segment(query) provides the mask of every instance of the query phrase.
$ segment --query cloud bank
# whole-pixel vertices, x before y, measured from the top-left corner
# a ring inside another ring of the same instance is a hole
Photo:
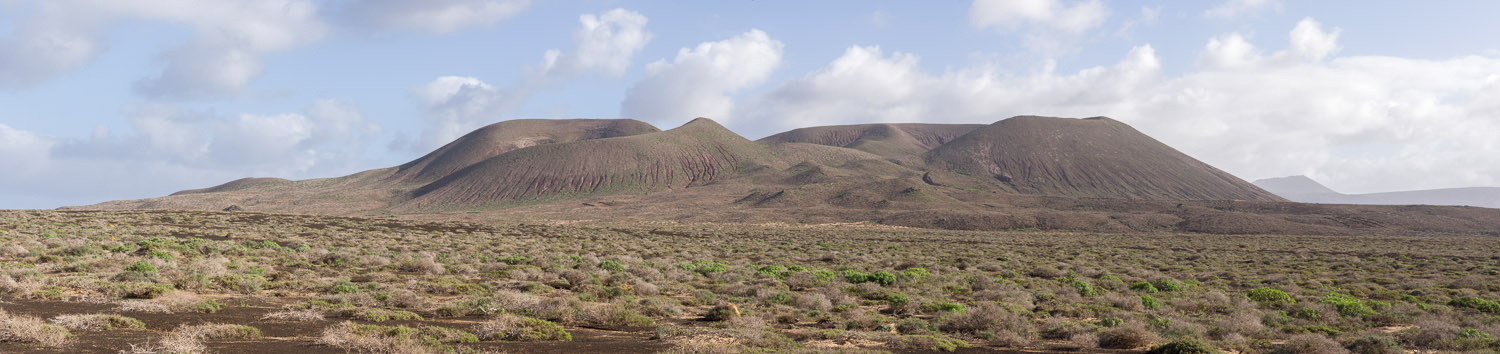
[[[741,109],[739,115],[752,117],[758,129],[773,131],[816,125],[880,122],[987,123],[1015,115],[1032,114],[1077,117],[1108,115],[1123,121],[1191,155],[1247,179],[1304,174],[1354,192],[1459,186],[1500,185],[1499,142],[1492,134],[1500,129],[1500,58],[1475,56],[1433,61],[1379,56],[1338,56],[1340,28],[1328,29],[1309,17],[1299,22],[1288,34],[1290,47],[1269,53],[1234,32],[1209,39],[1198,56],[1198,68],[1176,76],[1165,75],[1151,45],[1136,46],[1115,63],[1062,74],[1050,69],[1029,73],[1008,71],[996,64],[981,64],[935,73],[923,71],[915,54],[886,51],[877,46],[855,46],[822,68],[780,84]]]

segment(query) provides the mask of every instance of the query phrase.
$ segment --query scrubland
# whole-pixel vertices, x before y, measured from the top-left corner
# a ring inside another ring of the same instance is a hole
[[[0,352],[202,353],[247,351],[417,353],[534,352],[812,352],[1049,351],[1194,353],[1219,351],[1301,353],[1495,352],[1500,344],[1500,241],[1480,236],[1341,236],[1079,233],[1025,230],[989,232],[947,231],[867,225],[776,225],[643,223],[438,223],[398,220],[228,212],[124,211],[0,211]]]

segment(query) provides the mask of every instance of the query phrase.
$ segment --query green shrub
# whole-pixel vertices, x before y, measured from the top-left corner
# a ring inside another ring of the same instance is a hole
[[[1447,305],[1449,306],[1463,308],[1471,308],[1482,312],[1491,313],[1500,313],[1500,302],[1491,301],[1475,297],[1460,297],[1449,301]]]
[[[193,305],[192,310],[195,312],[204,313],[208,313],[210,314],[219,312],[222,308],[222,304],[215,300],[209,300],[200,302]]]
[[[1145,309],[1156,309],[1160,307],[1160,305],[1157,299],[1151,296],[1147,295],[1140,296],[1142,304]]]
[[[1183,287],[1182,283],[1172,279],[1161,279],[1153,282],[1154,287],[1161,291],[1172,292],[1181,291]]]
[[[952,302],[937,302],[933,303],[929,303],[923,306],[924,309],[928,311],[938,311],[952,313],[961,313],[965,312],[965,307],[963,304]]]
[[[1214,354],[1219,353],[1218,349],[1201,342],[1194,340],[1183,340],[1181,341],[1176,341],[1160,345],[1153,348],[1146,353],[1150,354]]]
[[[699,273],[703,275],[707,275],[713,273],[719,273],[727,271],[729,267],[728,265],[711,261],[696,260],[691,263],[678,265],[679,269],[687,271]]]
[[[1341,315],[1360,318],[1374,315],[1375,311],[1368,306],[1366,302],[1345,294],[1334,292],[1329,292],[1320,298],[1320,302],[1334,306]]]
[[[374,322],[383,322],[393,320],[415,320],[419,321],[424,320],[422,316],[408,311],[382,309],[380,308],[372,308],[355,313],[352,317],[363,320]]]
[[[1155,286],[1148,282],[1135,282],[1130,285],[1131,290],[1143,291],[1147,293],[1158,293],[1159,291]]]
[[[969,346],[967,342],[937,334],[923,334],[921,335],[912,335],[904,337],[903,340],[908,346],[913,346],[933,351],[941,351],[950,352],[955,351],[959,348],[966,348]]]
[[[1264,306],[1278,307],[1281,306],[1294,304],[1297,302],[1290,295],[1280,290],[1268,287],[1262,287],[1260,288],[1252,289],[1247,292],[1247,296],[1252,300]]]
[[[329,291],[334,294],[351,293],[359,291],[358,286],[346,281],[338,281]]]
[[[1123,324],[1123,319],[1116,317],[1106,317],[1099,320],[1099,326],[1108,328],[1113,327],[1119,326],[1119,325]]]
[[[155,274],[158,270],[156,267],[144,261],[138,261],[123,269],[127,272],[133,272],[147,274]]]
[[[905,269],[902,273],[905,277],[910,279],[914,281],[919,281],[924,279],[929,276],[930,276],[930,272],[924,268],[916,267]]]
[[[1092,296],[1098,294],[1097,290],[1089,283],[1083,280],[1074,280],[1069,284],[1077,290],[1080,295],[1087,296]]]
[[[1463,328],[1459,333],[1459,337],[1466,338],[1487,340],[1491,338],[1491,335],[1473,328]]]
[[[861,283],[872,282],[884,286],[890,285],[895,283],[897,279],[897,275],[883,271],[872,273],[864,273],[850,270],[843,273],[844,277],[847,282],[856,284]]]
[[[902,306],[910,304],[911,300],[905,295],[897,293],[893,293],[886,296],[886,301],[890,304],[894,306]]]
[[[624,267],[619,263],[611,260],[607,260],[602,262],[597,266],[601,269],[613,272],[623,271]]]

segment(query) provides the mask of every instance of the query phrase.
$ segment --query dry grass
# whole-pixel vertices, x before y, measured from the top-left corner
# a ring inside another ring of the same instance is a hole
[[[324,319],[324,313],[318,310],[312,309],[303,309],[301,310],[285,310],[271,313],[262,317],[261,320],[270,321],[293,322],[306,322],[319,321]]]
[[[16,342],[33,344],[46,347],[58,347],[68,343],[71,334],[66,328],[49,324],[37,318],[10,314],[0,309],[0,342]]]
[[[73,330],[102,330],[125,329],[146,329],[146,325],[138,319],[115,314],[80,314],[78,315],[63,315],[52,318],[51,321],[60,326]]]

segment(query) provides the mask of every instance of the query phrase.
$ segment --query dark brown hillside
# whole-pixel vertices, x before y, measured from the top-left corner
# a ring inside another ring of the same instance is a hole
[[[511,151],[466,168],[416,190],[406,207],[420,208],[475,207],[515,201],[543,199],[573,194],[647,193],[702,185],[725,179],[745,170],[777,163],[767,148],[737,135],[709,119],[699,118],[673,130],[631,136],[545,145]]]
[[[563,120],[541,119],[519,119],[495,123],[474,131],[420,158],[399,166],[392,178],[403,181],[430,182],[489,158],[514,150],[539,145],[635,135],[661,131],[650,124],[630,119],[571,119]]]
[[[1018,116],[973,131],[928,153],[927,160],[933,169],[944,168],[969,176],[993,178],[1001,188],[1025,194],[1144,200],[1255,200],[1278,201],[1282,199],[1251,184],[1184,154],[1118,121],[1104,117],[1077,119]]]
[[[981,124],[863,124],[859,125],[824,126],[795,129],[757,140],[764,144],[806,143],[849,148],[872,153],[888,159],[912,160],[929,150],[953,140],[975,129],[986,126]]]

